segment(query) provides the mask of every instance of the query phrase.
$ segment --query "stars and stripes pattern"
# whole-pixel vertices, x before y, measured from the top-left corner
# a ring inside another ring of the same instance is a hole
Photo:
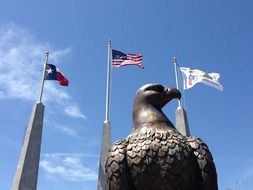
[[[120,67],[130,65],[135,65],[141,68],[145,68],[143,66],[142,60],[143,62],[143,55],[141,54],[132,54],[124,53],[120,51],[116,50],[112,50],[112,66],[115,67]]]

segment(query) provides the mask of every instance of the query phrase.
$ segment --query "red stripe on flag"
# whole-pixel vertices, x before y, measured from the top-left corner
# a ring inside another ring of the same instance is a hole
[[[64,86],[68,86],[69,85],[69,81],[68,80],[61,72],[57,67],[57,74],[56,72],[57,76],[57,80],[58,80],[60,85]]]

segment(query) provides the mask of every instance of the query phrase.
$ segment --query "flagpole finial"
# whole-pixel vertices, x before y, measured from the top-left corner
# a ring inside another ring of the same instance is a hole
[[[47,50],[45,53],[45,64],[47,64],[48,59],[49,55],[49,51]]]
[[[175,55],[173,58],[173,62],[176,63],[177,61]]]

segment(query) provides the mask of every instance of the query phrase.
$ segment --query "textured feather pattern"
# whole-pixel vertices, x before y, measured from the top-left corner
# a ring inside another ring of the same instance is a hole
[[[167,126],[152,127],[148,126],[145,126],[137,129],[125,139],[114,143],[109,151],[109,155],[106,164],[106,168],[108,187],[109,190],[217,190],[217,177],[215,168],[211,154],[206,144],[199,139],[194,137],[187,137],[183,136],[176,130]]]

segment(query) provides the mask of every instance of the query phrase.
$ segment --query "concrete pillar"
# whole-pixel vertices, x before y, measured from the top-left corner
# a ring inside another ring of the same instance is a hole
[[[40,155],[41,143],[43,123],[44,111],[44,105],[41,103],[36,103],[33,108],[29,123],[25,134],[18,164],[14,178],[12,186],[12,190],[36,190],[39,165]]]
[[[105,170],[105,165],[108,155],[108,151],[111,145],[111,128],[109,120],[108,122],[105,122],[103,126],[103,132],[101,146],[100,160],[99,169],[98,181],[97,190],[106,190],[106,182],[107,184]]]
[[[190,136],[190,132],[188,122],[186,111],[180,106],[179,106],[176,111],[176,128],[181,134],[186,136]]]

